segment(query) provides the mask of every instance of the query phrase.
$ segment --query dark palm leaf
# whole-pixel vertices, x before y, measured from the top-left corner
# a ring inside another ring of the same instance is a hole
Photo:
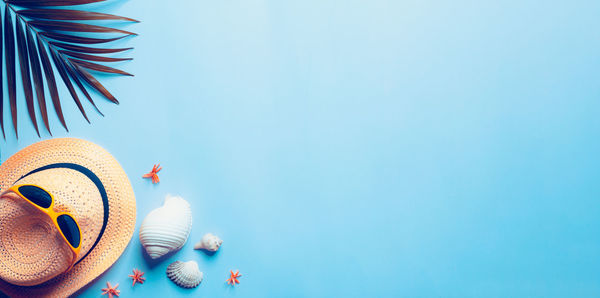
[[[133,75],[124,71],[114,68],[95,63],[76,59],[69,58],[69,60],[73,63],[88,69],[94,70],[100,72],[119,74],[129,76],[133,76]]]
[[[5,3],[12,4],[18,6],[30,7],[49,6],[67,6],[87,4],[106,1],[104,0],[5,0]]]
[[[47,85],[54,109],[63,127],[68,131],[63,114],[52,63],[84,118],[89,122],[88,117],[78,94],[77,88],[98,112],[102,115],[88,90],[90,87],[112,102],[118,103],[117,99],[95,78],[90,71],[133,76],[127,72],[99,63],[126,61],[132,59],[107,57],[98,55],[125,51],[132,48],[89,47],[83,45],[108,43],[136,34],[131,32],[106,26],[77,22],[81,21],[101,21],[105,20],[135,22],[134,19],[103,13],[69,9],[59,9],[58,6],[74,6],[105,1],[103,0],[3,0],[5,5],[4,18],[0,25],[0,48],[5,50],[5,60],[0,59],[0,70],[5,63],[11,119],[17,136],[18,136],[16,76],[16,68],[18,63],[24,98],[30,118],[39,137],[38,122],[36,116],[36,104],[40,111],[45,128],[51,134],[50,130],[44,85]],[[0,71],[0,128],[4,136],[2,85],[2,71]],[[103,36],[93,36],[100,33]],[[105,36],[110,34],[118,36]]]
[[[70,35],[53,32],[40,32],[40,35],[56,40],[60,41],[73,43],[90,44],[94,44],[105,43],[121,39],[127,36],[121,36],[113,38],[94,38]]]
[[[87,47],[70,44],[55,42],[51,41],[48,43],[54,46],[73,51],[85,53],[96,53],[100,54],[109,53],[115,53],[129,50],[134,48],[118,48],[114,49],[108,48],[97,48]]]
[[[76,71],[75,71],[73,66],[70,62],[66,65],[66,69],[69,74],[73,80],[80,89],[84,95],[93,106],[100,115],[104,116],[103,114],[98,108],[89,94],[81,82],[81,81],[77,75]]]
[[[7,83],[10,107],[13,125],[15,129],[15,132],[18,139],[17,120],[16,90],[16,82],[15,78],[16,74],[15,67],[15,56],[14,33],[13,25],[12,21],[12,17],[9,10],[8,4],[5,8],[4,23],[4,36],[6,55],[5,53],[6,65]]]
[[[103,26],[93,25],[79,23],[58,21],[48,21],[34,20],[27,23],[41,30],[53,31],[54,30],[64,31],[81,32],[111,33],[119,33],[129,35],[134,35],[136,34],[127,31]]]
[[[86,70],[82,67],[78,65],[75,64],[75,68],[78,74],[89,84],[95,89],[102,94],[108,99],[117,104],[119,103],[117,99],[99,82]]]
[[[56,9],[52,10],[44,9],[25,9],[19,11],[19,15],[20,14],[28,18],[37,19],[71,20],[118,20],[134,22],[139,22],[133,19],[114,15],[101,13],[84,11],[74,10],[68,10]]]
[[[82,114],[88,123],[90,122],[83,107],[79,98],[70,80],[67,72],[65,63],[57,53],[57,52],[51,49],[51,56],[53,59],[56,67],[59,73],[68,89],[76,104]]]
[[[3,88],[2,71],[1,72],[2,68],[3,61],[0,55],[0,128],[2,131],[3,138],[6,139],[5,134],[3,117],[4,113],[4,95],[3,97],[4,92]],[[2,21],[0,21],[0,34],[3,34],[3,30]],[[4,47],[3,46],[3,38],[0,38],[0,45],[1,51]]]
[[[31,68],[33,76],[33,79],[36,91],[36,95],[38,103],[42,116],[45,127],[50,133],[50,128],[46,104],[45,99],[43,79],[41,70],[40,63],[37,52],[35,41],[31,32],[31,30],[27,30],[27,43],[29,55],[31,63]]]
[[[60,121],[64,128],[68,131],[65,120],[63,115],[57,88],[53,70],[46,50],[42,43],[40,36],[37,37],[39,54],[41,59],[44,70],[45,75],[48,85],[54,108]]]
[[[19,57],[20,70],[25,97],[29,115],[33,123],[37,133],[39,137],[40,136],[35,115],[34,101],[29,68],[29,60],[27,47],[25,39],[25,33],[24,33],[21,21],[17,18],[16,30],[17,36],[17,46]]]
[[[108,62],[116,62],[132,60],[132,58],[118,58],[99,56],[82,53],[72,52],[73,51],[60,50],[60,52],[66,55],[77,58],[85,60],[93,61]]]

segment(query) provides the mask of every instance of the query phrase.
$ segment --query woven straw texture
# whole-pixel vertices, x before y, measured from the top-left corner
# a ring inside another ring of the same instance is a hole
[[[93,280],[109,268],[123,252],[132,237],[135,228],[136,210],[134,193],[127,176],[117,161],[105,150],[91,142],[70,138],[63,138],[39,142],[23,149],[11,157],[0,166],[0,189],[5,190],[14,184],[19,178],[35,169],[54,163],[72,163],[84,166],[96,174],[106,189],[109,203],[109,216],[107,225],[103,235],[98,243],[86,257],[68,272],[60,274],[68,266],[72,256],[69,249],[62,241],[58,232],[46,216],[11,193],[7,193],[0,201],[0,275],[5,280],[0,280],[0,290],[11,297],[67,297]],[[82,230],[82,249],[78,258],[83,257],[90,249],[101,229],[104,211],[98,190],[89,179],[77,171],[59,168],[46,170],[35,173],[21,180],[17,184],[34,184],[44,187],[55,196],[55,211],[67,211],[77,218]],[[16,285],[39,284],[32,286],[20,286]],[[32,247],[25,251],[24,247]]]

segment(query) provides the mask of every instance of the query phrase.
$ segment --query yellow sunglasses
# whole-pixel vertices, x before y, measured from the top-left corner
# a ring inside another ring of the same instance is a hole
[[[81,248],[81,230],[75,218],[69,212],[55,212],[53,209],[55,201],[53,195],[41,187],[35,185],[25,184],[23,185],[16,185],[9,188],[8,191],[11,191],[18,195],[26,201],[48,215],[73,253],[73,259],[69,268],[70,269],[74,265]]]

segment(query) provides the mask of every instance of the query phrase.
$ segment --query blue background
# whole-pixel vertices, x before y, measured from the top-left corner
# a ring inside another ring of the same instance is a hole
[[[600,175],[600,1],[428,0],[262,1],[258,0],[190,1],[128,1],[96,6],[104,11],[140,19],[141,23],[123,27],[141,34],[115,45],[131,45],[133,61],[118,65],[137,75],[133,78],[107,77],[102,80],[122,103],[117,107],[95,94],[105,118],[86,105],[93,125],[87,125],[60,84],[70,134],[63,131],[54,113],[51,118],[54,135],[86,138],[106,148],[122,163],[135,189],[138,206],[137,228],[146,214],[161,205],[167,193],[181,195],[193,205],[193,231],[184,249],[160,263],[149,262],[142,252],[137,229],[128,248],[112,268],[81,292],[84,297],[98,297],[105,282],[120,283],[121,296],[288,297],[581,297],[600,296]],[[206,276],[200,287],[185,291],[166,279],[165,267],[173,261],[194,259]],[[3,159],[37,140],[19,92],[20,138],[15,140],[11,123],[6,123],[9,135],[0,147]],[[221,251],[211,257],[191,248],[208,231],[225,239]],[[159,161],[164,166],[159,186],[140,177]],[[134,267],[146,271],[147,283],[132,288],[128,275]],[[231,289],[224,283],[230,269],[241,270],[241,285]]]

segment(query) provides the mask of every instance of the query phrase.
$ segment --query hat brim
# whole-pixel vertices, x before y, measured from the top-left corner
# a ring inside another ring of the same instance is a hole
[[[71,165],[80,169],[86,169],[99,180],[106,193],[108,210],[103,210],[108,216],[105,227],[96,244],[85,257],[78,262],[71,270],[56,277],[40,285],[28,287],[18,286],[0,280],[0,291],[12,297],[16,296],[35,297],[67,297],[92,281],[106,270],[117,260],[131,240],[135,228],[136,214],[136,206],[134,193],[128,178],[121,166],[107,151],[97,145],[87,141],[73,138],[59,138],[36,143],[23,149],[12,156],[0,165],[0,189],[7,189],[22,177],[28,174],[50,166]]]

